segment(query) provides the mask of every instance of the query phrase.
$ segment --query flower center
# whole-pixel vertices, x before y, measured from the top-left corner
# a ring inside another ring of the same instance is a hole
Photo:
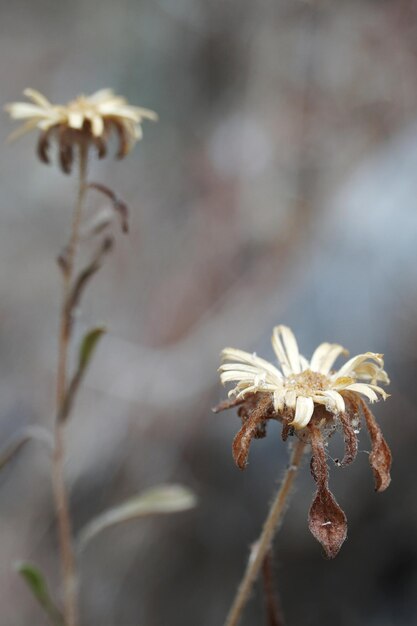
[[[327,376],[310,370],[307,370],[299,374],[294,374],[286,380],[286,385],[287,389],[293,390],[298,394],[296,395],[309,396],[314,395],[315,392],[324,390],[330,387],[330,382]]]

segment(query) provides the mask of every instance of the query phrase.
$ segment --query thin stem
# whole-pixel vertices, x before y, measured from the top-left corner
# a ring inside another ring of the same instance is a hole
[[[273,552],[271,547],[265,556],[262,566],[262,573],[267,621],[268,626],[284,626],[284,622],[281,607],[275,586],[275,581],[273,567]]]
[[[63,277],[63,292],[60,321],[58,365],[56,395],[57,415],[54,432],[54,449],[52,477],[55,505],[58,522],[59,545],[64,593],[64,616],[66,626],[77,626],[78,622],[77,591],[75,563],[72,541],[72,532],[67,490],[66,489],[63,469],[65,460],[64,425],[58,418],[60,411],[65,399],[67,384],[67,365],[72,326],[71,312],[66,305],[72,282],[75,257],[79,239],[79,233],[86,186],[87,164],[87,149],[80,144],[79,163],[79,182],[77,200],[74,210],[71,234],[69,243],[65,252],[65,258],[62,265]]]
[[[260,537],[252,549],[246,569],[225,623],[225,626],[237,626],[240,620],[243,611],[248,601],[253,586],[258,577],[261,568],[265,558],[271,546],[273,538],[276,532],[285,512],[287,503],[303,454],[305,446],[304,442],[298,440],[294,447],[289,464],[278,492],[265,521]]]

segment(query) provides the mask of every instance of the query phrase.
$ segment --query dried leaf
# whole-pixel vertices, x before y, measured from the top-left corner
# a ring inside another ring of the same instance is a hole
[[[390,449],[384,438],[381,430],[368,406],[362,400],[362,408],[372,444],[372,449],[369,457],[369,461],[374,474],[375,484],[375,489],[378,493],[384,491],[389,485],[391,481],[390,470],[392,461],[392,457]]]
[[[339,415],[340,422],[342,426],[344,437],[345,447],[345,451],[343,459],[337,464],[340,466],[344,466],[348,465],[353,462],[356,457],[358,449],[358,441],[357,436],[348,416],[346,412]]]
[[[183,511],[192,508],[196,505],[196,498],[192,491],[185,487],[180,485],[162,485],[152,488],[120,505],[105,512],[89,522],[85,528],[81,531],[77,541],[78,551],[83,551],[90,540],[103,530],[112,526],[149,515],[173,513]]]
[[[92,358],[98,343],[100,339],[107,330],[103,327],[98,327],[89,331],[84,337],[80,347],[79,353],[78,366],[69,386],[62,406],[58,417],[59,421],[65,421],[68,417],[70,412],[77,392],[84,377],[89,364]]]
[[[89,183],[88,186],[89,189],[94,189],[98,191],[107,197],[111,202],[114,210],[120,219],[121,228],[123,233],[128,233],[129,229],[129,224],[128,219],[129,213],[127,205],[122,199],[117,196],[115,192],[108,187],[100,183]]]
[[[328,558],[334,558],[338,553],[347,535],[347,520],[345,515],[326,485],[318,488],[310,509],[308,518],[309,528],[314,537],[320,542],[324,549]]]
[[[55,605],[50,596],[45,579],[39,569],[35,566],[26,562],[19,562],[15,564],[16,571],[20,574],[28,586],[32,593],[47,615],[51,623],[55,626],[64,626],[64,621],[63,617],[58,609]]]
[[[82,294],[88,282],[95,273],[100,269],[103,259],[111,250],[113,246],[113,237],[105,237],[90,262],[80,273],[75,281],[74,285],[69,294],[65,307],[65,314],[70,321],[74,310],[78,305],[81,299]]]
[[[13,436],[12,440],[7,443],[5,447],[0,453],[0,471],[9,462],[10,462],[25,444],[32,440],[37,440],[44,444],[52,451],[54,446],[53,439],[51,432],[45,428],[36,425],[32,425],[24,428]]]
[[[313,453],[311,464],[311,470],[313,477],[317,484],[317,490],[310,509],[308,518],[309,528],[314,537],[320,542],[323,547],[328,558],[334,558],[338,553],[347,535],[347,520],[345,514],[338,504],[328,487],[328,470],[324,445],[320,430],[316,425],[312,424],[310,425],[312,451]]]

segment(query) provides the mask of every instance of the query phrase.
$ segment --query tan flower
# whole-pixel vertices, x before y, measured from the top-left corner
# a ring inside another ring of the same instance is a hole
[[[49,163],[49,140],[53,138],[58,142],[60,162],[63,171],[67,173],[71,170],[74,146],[96,147],[100,159],[107,154],[107,143],[111,130],[117,134],[119,142],[117,158],[123,158],[142,137],[141,123],[145,119],[156,121],[158,118],[156,113],[147,109],[129,105],[125,98],[115,95],[111,89],[103,89],[89,96],[82,95],[65,105],[53,105],[38,90],[26,89],[23,94],[32,102],[17,102],[6,105],[5,109],[13,119],[27,121],[11,135],[10,140],[36,129],[41,130],[38,143],[38,156],[44,163]]]
[[[219,370],[222,383],[236,383],[229,393],[230,400],[215,407],[214,413],[236,406],[243,425],[233,440],[232,448],[234,460],[240,469],[246,468],[250,445],[253,439],[265,437],[268,420],[278,420],[283,424],[282,437],[285,441],[289,435],[295,435],[312,449],[311,473],[318,488],[309,511],[309,527],[313,535],[322,544],[329,559],[335,557],[347,535],[346,517],[328,487],[328,472],[325,440],[339,428],[343,433],[345,449],[343,460],[334,462],[340,467],[348,465],[355,459],[358,448],[358,435],[362,416],[369,432],[372,448],[368,458],[374,474],[376,490],[381,492],[387,488],[390,482],[391,452],[374,417],[362,396],[372,403],[389,395],[376,383],[389,383],[381,353],[366,352],[350,359],[337,370],[331,370],[337,358],[348,353],[338,344],[324,343],[318,346],[309,361],[300,354],[296,340],[291,330],[285,326],[277,326],[273,331],[272,344],[282,369],[256,355],[232,348],[222,350],[223,363]]]
[[[316,404],[324,405],[327,411],[334,414],[345,413],[344,392],[351,391],[364,395],[373,403],[381,397],[385,399],[387,395],[377,382],[389,383],[389,378],[383,368],[382,355],[370,352],[364,353],[350,359],[337,371],[330,370],[339,356],[348,352],[338,344],[323,343],[316,349],[310,361],[300,354],[295,337],[289,328],[281,325],[274,328],[272,338],[272,345],[280,363],[282,372],[275,366],[254,354],[231,348],[227,348],[222,351],[223,364],[219,370],[222,383],[238,382],[228,395],[242,400],[249,393],[265,392],[272,395],[274,408],[277,413],[295,413],[290,425],[298,429],[304,429],[311,420]]]

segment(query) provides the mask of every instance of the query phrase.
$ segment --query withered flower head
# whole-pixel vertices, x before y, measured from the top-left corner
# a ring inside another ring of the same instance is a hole
[[[119,146],[116,157],[121,159],[128,154],[136,142],[142,138],[141,122],[145,119],[156,121],[158,117],[156,113],[147,109],[129,105],[125,98],[115,95],[111,89],[102,89],[89,96],[80,95],[74,100],[65,105],[53,105],[38,90],[26,89],[23,93],[32,102],[17,102],[6,105],[5,109],[13,119],[27,121],[11,135],[9,139],[15,139],[26,133],[36,129],[40,130],[37,153],[41,161],[48,164],[50,140],[54,139],[57,143],[61,168],[66,174],[72,170],[74,147],[83,147],[87,150],[92,145],[96,148],[99,159],[107,154],[107,144],[110,134],[113,130],[118,137]]]
[[[343,433],[345,444],[345,454],[343,460],[335,462],[339,466],[345,466],[353,461],[357,453],[360,418],[363,414],[371,438],[372,448],[369,458],[374,474],[377,492],[385,490],[390,482],[391,453],[373,416],[363,396],[373,403],[381,398],[385,399],[389,396],[377,383],[389,383],[381,354],[367,352],[351,358],[338,371],[331,370],[338,356],[348,354],[344,348],[337,344],[323,343],[315,350],[310,361],[300,354],[295,337],[289,328],[281,325],[273,329],[272,344],[282,370],[271,363],[257,356],[234,348],[225,348],[222,352],[223,363],[219,370],[222,384],[232,382],[236,384],[229,394],[230,400],[214,408],[216,412],[236,406],[242,421],[242,427],[233,441],[233,456],[240,470],[246,467],[251,439],[265,437],[267,421],[274,418],[283,424],[282,436],[285,441],[290,434],[312,445],[311,473],[317,484],[317,491],[310,510],[309,521],[310,531],[321,542],[329,558],[336,555],[346,537],[347,528],[345,515],[328,489],[328,473],[324,441],[339,428]]]

